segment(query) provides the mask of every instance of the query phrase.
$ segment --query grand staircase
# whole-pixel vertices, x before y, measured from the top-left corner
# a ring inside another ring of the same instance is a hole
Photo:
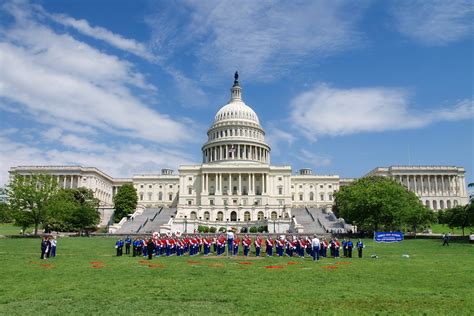
[[[176,208],[166,208],[163,207],[159,208],[145,208],[141,214],[131,218],[123,224],[121,228],[116,231],[117,234],[122,234],[151,233],[157,231],[159,232],[162,225],[167,224],[173,214],[174,215],[176,212]]]
[[[309,208],[306,207],[302,208],[292,208],[291,213],[295,218],[296,222],[304,227],[304,233],[317,234],[342,233],[346,233],[347,229],[346,224],[335,216],[332,212],[328,212],[323,209],[319,208]]]

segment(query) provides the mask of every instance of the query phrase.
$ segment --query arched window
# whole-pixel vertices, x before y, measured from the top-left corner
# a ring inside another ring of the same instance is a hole
[[[169,194],[169,201],[172,201],[173,199],[173,195],[171,194]]]
[[[217,214],[217,220],[219,221],[223,221],[223,212],[219,211]]]
[[[440,209],[444,209],[444,205],[445,207],[444,202],[443,200],[440,200],[439,207],[440,205]]]
[[[435,199],[433,202],[433,210],[437,210],[438,209],[437,205],[437,201]]]
[[[261,211],[259,211],[257,215],[257,219],[260,221],[264,219],[264,213]]]
[[[140,193],[140,201],[143,201],[144,197],[143,193]]]
[[[148,201],[151,201],[152,199],[152,192],[148,192]]]
[[[195,211],[192,211],[190,215],[190,219],[193,220],[195,220],[197,217],[197,215]]]
[[[271,219],[277,219],[277,212],[273,211],[271,214]]]
[[[456,200],[454,200],[454,203],[453,203],[455,207],[458,206],[458,201]]]
[[[314,199],[314,193],[312,192],[310,192],[310,201],[313,201]]]
[[[163,193],[161,192],[159,192],[158,195],[160,201],[163,200]]]
[[[448,209],[451,208],[451,200],[447,200],[447,202],[446,206]]]
[[[251,220],[250,217],[250,212],[246,211],[244,214],[244,221],[250,221]]]
[[[205,220],[209,220],[210,218],[210,214],[207,210],[205,213],[204,211],[204,218]]]
[[[230,217],[231,217],[230,220],[234,222],[237,221],[237,213],[234,211],[232,211]]]
[[[430,201],[428,200],[426,200],[425,205],[426,207],[430,208]]]

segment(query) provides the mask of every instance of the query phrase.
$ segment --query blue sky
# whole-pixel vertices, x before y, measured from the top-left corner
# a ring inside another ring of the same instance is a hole
[[[200,163],[202,145],[215,114],[228,100],[234,71],[239,70],[244,100],[257,112],[272,149],[272,164],[290,164],[295,171],[302,167],[311,167],[317,174],[338,174],[342,177],[359,177],[378,166],[401,165],[453,165],[466,167],[468,181],[474,182],[473,29],[474,8],[469,1],[220,1],[3,1],[0,10],[0,185],[6,182],[9,168],[18,165],[54,165],[77,164],[97,167],[115,177],[128,177],[138,173],[154,173],[165,167],[177,168],[180,164]]]

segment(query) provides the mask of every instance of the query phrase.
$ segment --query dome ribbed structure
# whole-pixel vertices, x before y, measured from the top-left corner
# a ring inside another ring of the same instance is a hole
[[[238,75],[236,72],[234,84],[231,89],[231,98],[228,103],[221,108],[215,116],[214,121],[208,132],[208,140],[203,146],[203,163],[228,162],[253,162],[266,164],[270,164],[270,148],[265,141],[265,133],[254,110],[244,103],[241,96],[241,88],[238,81]]]

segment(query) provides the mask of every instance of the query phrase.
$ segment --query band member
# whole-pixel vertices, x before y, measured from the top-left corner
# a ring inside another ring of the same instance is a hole
[[[304,238],[300,238],[298,241],[299,246],[298,250],[298,254],[300,258],[304,258],[304,253],[307,245],[305,240]]]
[[[230,231],[227,231],[227,241],[228,251],[227,255],[229,256],[232,255],[233,251],[233,246],[234,234],[232,230],[228,230]]]
[[[212,239],[210,237],[207,237],[203,238],[204,255],[207,256],[208,256],[210,252],[210,248],[212,243]]]
[[[266,252],[267,256],[273,257],[273,251],[274,241],[270,235],[269,234],[266,240]]]
[[[340,256],[340,250],[341,244],[336,237],[334,242],[335,246],[335,255],[334,253],[335,258],[339,258]]]
[[[319,253],[320,241],[315,234],[314,237],[311,242],[312,247],[312,251],[313,261],[319,261]]]
[[[240,242],[240,239],[238,235],[236,236],[235,237],[233,241],[233,254],[231,255],[236,256],[238,254],[238,250]]]
[[[329,245],[326,239],[324,238],[321,243],[322,257],[326,258],[327,256],[327,249]]]
[[[261,238],[259,234],[255,240],[255,244],[256,256],[259,257],[260,255],[261,248],[262,244],[263,243]]]
[[[347,248],[347,256],[350,258],[352,258],[353,242],[349,239],[348,239],[346,244]]]
[[[342,242],[343,256],[344,257],[348,257],[347,242],[348,241],[344,238]]]
[[[359,239],[356,245],[357,247],[358,253],[358,257],[361,258],[362,258],[362,253],[364,246],[363,241],[362,243],[361,239]]]
[[[125,240],[125,252],[126,254],[130,254],[130,249],[132,241],[130,237],[128,235],[127,238]]]
[[[123,247],[124,243],[122,239],[118,239],[115,246],[116,250],[116,256],[122,256]]]
[[[51,247],[51,252],[50,256],[53,257],[57,256],[56,255],[56,253],[57,241],[55,236],[54,236],[50,239]]]
[[[244,256],[248,256],[251,244],[251,240],[248,235],[246,235],[243,240],[243,250]]]

